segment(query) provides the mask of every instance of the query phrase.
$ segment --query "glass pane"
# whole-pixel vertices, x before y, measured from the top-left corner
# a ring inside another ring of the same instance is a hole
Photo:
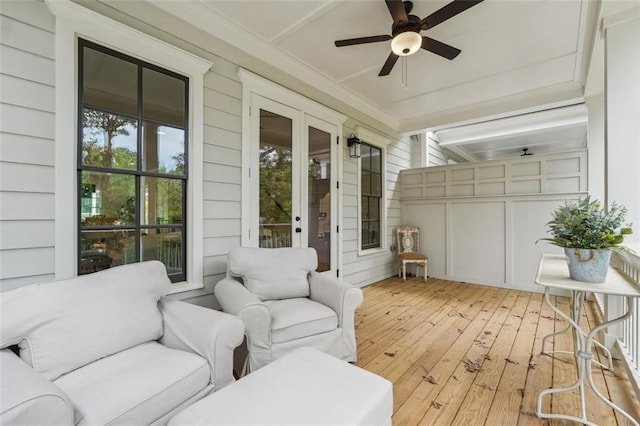
[[[379,199],[373,197],[369,199],[369,219],[375,219],[375,220],[379,219],[379,209],[380,211],[379,204]]]
[[[318,272],[326,271],[331,269],[331,232],[332,228],[331,215],[331,134],[309,126],[308,131],[309,154],[308,173],[308,215],[309,219],[308,236],[308,246],[316,249],[318,256]]]
[[[362,248],[366,248],[369,244],[369,231],[368,222],[363,222],[361,231],[362,235],[361,236],[361,240]]]
[[[259,161],[260,173],[259,196],[260,247],[291,247],[291,239],[292,169],[292,120],[268,111],[260,110],[260,138]]]
[[[160,228],[158,229],[146,229],[142,230],[141,239],[141,261],[158,260],[165,264],[168,274],[182,273],[184,264],[182,244],[183,240],[182,229]]]
[[[85,165],[119,169],[135,170],[137,166],[137,125],[136,121],[125,117],[85,108],[83,112],[82,163]]]
[[[380,197],[381,195],[381,175],[378,173],[371,173],[370,182],[371,180],[370,194],[374,196]]]
[[[183,130],[148,122],[143,122],[142,138],[143,148],[143,154],[142,168],[146,171],[177,175],[185,175],[185,131]]]
[[[380,172],[381,170],[381,150],[375,147],[370,147],[371,151],[371,170],[373,171]]]
[[[81,220],[82,226],[93,226],[116,225],[135,224],[136,207],[135,198],[135,177],[131,175],[82,171],[80,188],[81,196]]]
[[[380,236],[379,235],[379,222],[375,221],[371,221],[373,222],[369,222],[369,241],[370,247],[379,247]]]
[[[361,200],[361,216],[362,220],[366,220],[369,219],[369,197],[362,197]]]
[[[137,65],[97,51],[88,47],[83,47],[83,105],[89,105],[130,114],[137,114]]]
[[[136,262],[135,243],[134,230],[89,230],[81,232],[80,260],[79,271],[80,274],[86,274],[117,266]]]
[[[361,143],[361,159],[360,157],[361,165],[361,170],[370,170],[371,168],[371,146],[365,143]]]
[[[361,175],[361,194],[364,195],[371,195],[371,176],[370,172],[362,170]]]
[[[142,100],[142,113],[145,118],[151,119],[183,127],[185,126],[185,81],[147,68],[143,69],[142,85],[143,89]]]
[[[165,224],[182,224],[183,200],[184,192],[182,179],[146,177],[141,177],[141,194],[144,198],[144,209],[140,224],[146,225]]]

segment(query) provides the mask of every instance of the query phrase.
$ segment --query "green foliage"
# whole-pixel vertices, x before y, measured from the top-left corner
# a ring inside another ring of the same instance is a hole
[[[260,171],[260,222],[272,224],[287,223],[291,223],[291,207],[292,157],[290,149],[262,145],[260,149],[259,157]]]
[[[540,240],[548,241],[557,246],[565,248],[575,248],[598,249],[616,247],[623,242],[624,236],[632,233],[631,224],[623,225],[627,211],[625,207],[612,203],[609,209],[603,208],[597,200],[592,201],[588,195],[585,199],[581,199],[576,202],[570,201],[565,201],[564,205],[556,209],[552,214],[553,219],[547,223],[552,238],[544,238]]]

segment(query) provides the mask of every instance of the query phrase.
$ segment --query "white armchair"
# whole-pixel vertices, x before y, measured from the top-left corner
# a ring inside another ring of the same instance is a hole
[[[355,310],[362,304],[363,295],[361,290],[327,275],[315,272],[317,265],[317,252],[312,248],[285,248],[273,249],[240,247],[229,252],[227,277],[216,284],[215,295],[224,311],[239,316],[244,322],[247,342],[248,358],[245,366],[248,372],[256,370],[296,348],[303,347],[312,347],[346,361],[355,361],[357,356],[354,318]]]

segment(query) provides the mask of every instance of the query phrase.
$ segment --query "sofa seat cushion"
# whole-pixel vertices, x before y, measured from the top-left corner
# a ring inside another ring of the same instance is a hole
[[[294,298],[296,299],[273,300],[264,302],[271,314],[272,318],[272,343],[282,343],[335,330],[338,326],[338,318],[336,312],[324,305],[306,298]]]
[[[60,377],[54,383],[62,389],[73,403],[76,425],[135,424],[150,424],[181,404],[207,387],[210,381],[209,367],[206,360],[192,353],[165,347],[156,342],[148,342],[94,362]]]
[[[308,275],[317,268],[317,254],[314,248],[279,248],[266,250],[261,248],[239,247],[231,250],[228,259],[230,276],[241,278],[245,286],[262,301],[291,298],[308,297],[310,293]]]

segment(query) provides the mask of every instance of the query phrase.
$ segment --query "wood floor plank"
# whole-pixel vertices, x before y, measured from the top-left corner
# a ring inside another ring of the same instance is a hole
[[[504,357],[505,347],[513,348],[513,344],[527,309],[530,298],[530,293],[520,292],[505,321],[499,331],[493,344],[488,352],[482,369],[476,373],[471,387],[460,407],[457,415],[454,420],[454,424],[471,424],[478,418],[486,418],[494,398],[504,393],[497,393],[498,384],[507,366],[511,365],[515,367],[520,365],[520,361],[511,355]]]
[[[499,382],[496,387],[494,398],[486,420],[487,425],[505,424],[517,425],[520,414],[520,408],[523,404],[526,381],[529,370],[537,368],[537,364],[533,359],[534,348],[536,332],[540,314],[541,306],[543,302],[541,294],[531,294],[528,304],[515,338],[508,359],[513,362],[506,362],[504,370]]]
[[[532,354],[532,359],[536,367],[528,370],[528,372],[525,384],[524,394],[518,420],[517,426],[542,425],[548,422],[536,417],[537,402],[540,391],[552,387],[553,369],[553,358],[542,353],[542,345],[544,337],[554,332],[556,324],[559,320],[551,309],[544,300],[540,306]],[[543,398],[542,412],[546,413],[550,413],[550,397]],[[552,341],[546,343],[545,350],[553,350]]]
[[[432,397],[445,384],[461,361],[463,356],[472,345],[485,343],[477,339],[477,338],[485,324],[489,319],[493,312],[503,301],[508,291],[501,289],[495,289],[483,297],[484,303],[477,302],[473,304],[480,309],[479,313],[459,336],[449,333],[437,339],[438,344],[430,346],[416,362],[398,380],[394,395],[397,409],[393,419],[398,424],[416,424],[428,409],[432,401]]]
[[[577,378],[574,355],[557,354],[553,356],[541,355],[542,337],[565,327],[566,322],[558,320],[540,294],[430,279],[426,284],[419,280],[402,281],[394,277],[363,289],[365,293],[364,305],[357,311],[359,360],[356,364],[391,380],[394,385],[394,405],[393,424],[398,425],[486,425],[553,426],[575,424],[560,420],[548,421],[535,417],[535,408],[539,392],[552,386],[566,385]],[[640,414],[638,400],[624,370],[618,365],[615,372],[594,369],[594,380],[614,401],[635,416]],[[577,392],[564,396],[545,397],[544,412],[579,411]],[[620,416],[615,416],[610,408],[587,393],[588,405],[598,408],[594,418],[600,426],[629,424]],[[573,350],[572,333],[566,332],[547,342],[547,349]],[[585,315],[581,320],[587,329],[602,320],[585,308]],[[464,360],[478,361],[481,371],[468,372],[465,368]],[[554,296],[552,301],[568,312],[568,299]]]
[[[427,425],[440,424],[454,424],[453,420],[458,413],[459,408],[474,382],[476,372],[472,372],[467,369],[467,363],[472,362],[480,368],[486,367],[484,363],[491,362],[483,357],[488,353],[501,329],[507,321],[510,311],[518,296],[518,292],[510,290],[502,303],[493,313],[492,317],[486,324],[481,333],[477,335],[476,339],[479,344],[471,346],[467,352],[462,358],[450,378],[434,399],[435,403],[426,412],[419,424]]]

